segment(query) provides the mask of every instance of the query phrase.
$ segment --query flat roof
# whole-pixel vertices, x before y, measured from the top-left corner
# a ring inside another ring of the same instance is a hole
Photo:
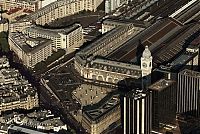
[[[8,131],[11,131],[9,130],[14,131],[21,133],[19,132],[30,134],[48,134],[46,133],[35,130],[30,129],[23,127],[12,125],[8,127]]]
[[[166,65],[161,65],[160,68],[161,70],[165,70],[173,72],[176,72],[177,74],[177,70],[179,73],[179,69],[180,70],[189,62],[196,56],[198,55],[197,51],[196,53],[191,53],[186,51],[182,51],[184,52],[178,54],[178,55],[175,56],[172,61],[166,63]]]
[[[166,79],[162,79],[154,83],[148,87],[149,89],[157,91],[161,91],[167,88],[168,87],[169,87],[176,82],[171,80]]]
[[[120,101],[119,94],[116,94],[112,92],[113,93],[110,93],[106,96],[99,102],[93,105],[90,105],[83,107],[83,110],[84,112],[90,120],[94,121],[98,121],[98,119],[100,119],[102,117],[114,108],[119,105]]]
[[[171,61],[171,65],[175,66],[178,65],[182,65],[191,58],[194,57],[192,55],[184,54],[181,55],[172,62]]]
[[[185,75],[193,77],[200,77],[200,72],[195,71],[187,69],[185,69],[180,72],[178,73],[181,75]]]
[[[77,89],[72,92],[72,93],[78,100],[81,104],[81,106],[84,106],[93,104],[97,103],[103,98],[111,91],[112,91],[112,90],[108,88],[104,88],[99,86],[84,84],[81,84],[80,86],[76,88]]]
[[[126,97],[136,100],[145,98],[146,97],[147,97],[150,92],[151,91],[145,90],[141,90],[143,89],[136,87],[138,88],[133,88],[132,90],[125,94]]]
[[[15,32],[17,33],[10,33],[9,35],[9,39],[13,41],[12,42],[18,45],[21,49],[27,53],[34,53],[41,49],[41,48],[45,48],[43,47],[47,46],[53,42],[49,39],[41,38],[32,38],[28,37],[21,33]],[[38,44],[33,47],[32,47],[28,44],[25,42],[29,40],[30,42],[31,40],[37,42]]]

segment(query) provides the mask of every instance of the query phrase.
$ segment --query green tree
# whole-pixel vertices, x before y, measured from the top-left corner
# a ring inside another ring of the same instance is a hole
[[[65,54],[65,50],[61,49],[60,48],[57,52],[53,52],[53,54],[49,57],[47,58],[46,63],[47,65],[55,61]]]
[[[0,35],[0,49],[4,52],[8,52],[9,50],[8,37],[8,33],[6,32],[1,32]]]
[[[36,71],[42,70],[47,68],[47,66],[45,62],[43,61],[38,63],[37,63],[34,68]]]
[[[65,50],[61,49],[60,49],[56,52],[52,52],[54,53],[50,56],[44,61],[37,63],[34,68],[35,71],[42,71],[46,70],[48,65],[55,61],[65,54]]]

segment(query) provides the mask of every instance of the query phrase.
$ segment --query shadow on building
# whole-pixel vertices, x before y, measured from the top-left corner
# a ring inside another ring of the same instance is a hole
[[[152,95],[150,91],[148,89],[147,91],[147,86],[145,83],[145,78],[134,79],[132,78],[127,78],[123,80],[118,82],[118,89],[120,93],[120,97],[121,117],[121,123],[123,131],[124,134],[135,133],[141,133],[150,134],[150,133],[152,126],[151,120],[152,118]]]

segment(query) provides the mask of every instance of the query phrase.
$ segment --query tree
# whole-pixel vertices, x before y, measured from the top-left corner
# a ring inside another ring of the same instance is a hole
[[[60,49],[56,52],[52,52],[54,53],[50,56],[44,61],[37,63],[34,68],[35,71],[42,71],[46,70],[48,65],[55,61],[65,54],[65,50],[61,49]]]
[[[61,49],[57,50],[59,51],[53,53],[50,57],[47,58],[46,63],[47,65],[55,61],[65,54],[65,50]]]
[[[47,68],[47,66],[44,61],[37,63],[34,68],[34,69],[38,71],[38,70],[42,70]]]
[[[8,52],[9,50],[8,37],[8,33],[6,32],[1,32],[0,35],[0,49],[4,52]]]

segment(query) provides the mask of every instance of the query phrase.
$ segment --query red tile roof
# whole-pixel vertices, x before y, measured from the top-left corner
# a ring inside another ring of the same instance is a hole
[[[31,13],[34,12],[28,9],[24,9],[23,12],[27,13]]]
[[[17,12],[21,10],[23,8],[18,7],[18,8],[11,9],[6,13],[9,15],[10,15]]]

